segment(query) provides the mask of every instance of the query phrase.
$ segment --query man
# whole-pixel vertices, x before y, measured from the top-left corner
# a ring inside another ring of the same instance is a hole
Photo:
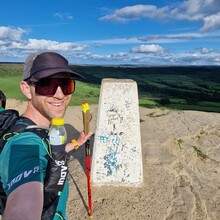
[[[44,205],[44,179],[46,175],[48,147],[41,138],[32,132],[21,132],[20,134],[9,139],[5,145],[0,157],[0,175],[4,190],[8,196],[6,206],[3,215],[3,220],[40,220],[42,217],[42,212]],[[25,62],[23,80],[20,84],[20,88],[27,99],[28,103],[26,110],[23,115],[26,118],[30,119],[35,125],[50,128],[52,118],[62,118],[65,112],[75,88],[75,84],[74,77],[80,77],[80,75],[72,71],[68,66],[68,62],[64,57],[57,53],[51,52],[41,52],[32,54],[28,56]],[[66,204],[68,197],[68,184],[66,183],[60,197],[56,212],[53,219],[67,219],[66,212]],[[92,134],[91,132],[87,135],[81,132],[78,139],[72,143],[66,144],[66,153],[85,143]]]

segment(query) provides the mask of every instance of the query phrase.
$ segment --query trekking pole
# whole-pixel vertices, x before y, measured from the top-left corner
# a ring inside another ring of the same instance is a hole
[[[90,180],[91,174],[91,169],[90,152],[90,143],[88,139],[85,144],[86,156],[86,175],[87,179],[88,195],[88,205],[89,213],[88,213],[91,219],[92,219],[92,197],[91,182],[91,178]],[[87,102],[83,102],[82,105],[83,121],[84,129],[84,133],[87,135],[90,129],[90,113],[89,106]]]

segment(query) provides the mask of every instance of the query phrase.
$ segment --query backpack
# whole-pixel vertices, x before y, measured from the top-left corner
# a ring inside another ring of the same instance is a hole
[[[4,142],[5,142],[3,138],[4,133],[13,125],[18,118],[19,117],[19,113],[15,110],[6,110],[8,111],[4,111],[0,112],[0,154],[3,148]],[[7,198],[7,197],[2,187],[2,183],[0,181],[0,214],[2,214],[4,210]]]
[[[50,155],[46,155],[48,162],[46,173],[46,176],[44,180],[44,203],[41,220],[48,220],[52,219],[55,214],[59,199],[59,195],[63,188],[66,181],[67,176],[68,172],[67,165],[68,155],[64,150],[60,151],[52,151]],[[35,125],[35,123],[29,119],[19,115],[18,111],[13,109],[6,109],[0,113],[0,155],[5,144],[9,138],[13,137],[15,134],[23,132],[32,132],[38,135],[41,139],[48,140],[48,129],[43,128]],[[6,205],[7,197],[3,189],[1,181],[1,176],[0,178],[0,215],[2,215]],[[66,172],[65,178],[63,180],[63,171]],[[63,184],[58,184],[58,183],[61,178]],[[49,142],[44,141],[46,142],[49,148]],[[65,146],[58,146],[60,150],[60,148]],[[61,169],[62,171],[62,177],[61,176]]]
[[[0,107],[4,108],[5,110],[6,102],[6,97],[4,93],[0,90],[0,103],[1,103]]]

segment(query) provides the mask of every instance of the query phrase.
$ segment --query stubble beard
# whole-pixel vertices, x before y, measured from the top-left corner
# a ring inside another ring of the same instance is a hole
[[[37,99],[33,100],[33,104],[35,108],[43,117],[48,119],[50,122],[52,119],[53,118],[63,118],[65,114],[67,108],[70,101],[70,99],[66,99],[61,102],[63,102],[61,107],[57,107],[51,104],[52,103],[58,100],[48,99],[43,100],[45,101],[41,101],[36,98]]]

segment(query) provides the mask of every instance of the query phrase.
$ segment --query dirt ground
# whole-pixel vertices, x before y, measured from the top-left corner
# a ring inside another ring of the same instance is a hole
[[[142,153],[144,176],[144,183],[139,187],[92,186],[93,212],[93,219],[102,220],[182,220],[220,220],[220,114],[194,111],[177,111],[140,108]],[[67,210],[70,220],[76,220],[89,219],[87,212],[87,189],[85,171],[85,150],[82,146],[79,150],[74,153],[69,164],[70,172],[70,193]],[[69,107],[65,116],[65,121],[67,124],[69,138],[77,137],[78,133],[83,129],[81,107]],[[16,108],[22,113],[26,106],[25,102],[13,100],[9,100],[6,108]],[[91,105],[90,110],[92,115],[91,130],[95,133],[96,121],[98,105]]]

